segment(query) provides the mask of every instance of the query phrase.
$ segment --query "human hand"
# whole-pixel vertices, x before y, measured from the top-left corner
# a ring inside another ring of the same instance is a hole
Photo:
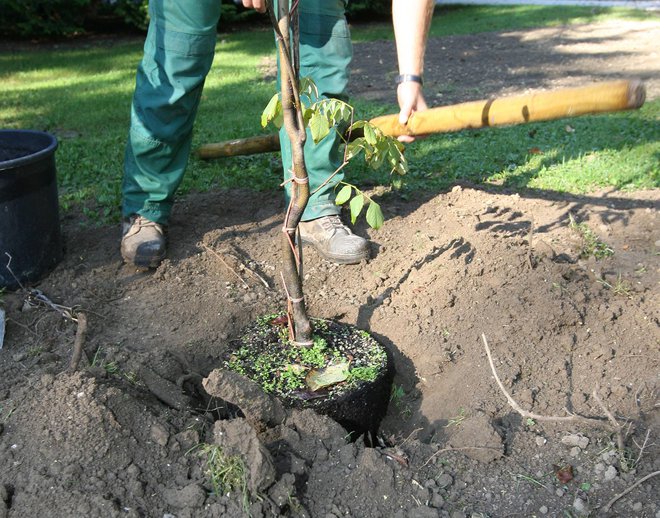
[[[244,7],[249,8],[255,9],[257,11],[263,14],[266,10],[266,0],[242,0]]]
[[[399,118],[399,124],[406,125],[409,119],[415,112],[429,109],[422,94],[422,85],[414,81],[406,81],[398,85],[397,92],[397,96],[400,109]],[[406,135],[401,135],[398,140],[405,143],[413,142],[416,138]]]

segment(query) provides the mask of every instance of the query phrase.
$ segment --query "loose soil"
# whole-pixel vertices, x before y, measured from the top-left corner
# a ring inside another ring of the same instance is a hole
[[[310,249],[305,255],[306,294],[311,315],[353,324],[370,332],[393,353],[397,371],[392,399],[375,448],[347,440],[341,426],[310,411],[290,411],[262,428],[243,418],[237,408],[207,394],[200,383],[218,364],[227,344],[258,316],[282,310],[284,300],[278,282],[279,260],[274,250],[285,206],[277,193],[220,192],[192,195],[179,200],[171,225],[169,258],[154,273],[140,273],[120,262],[117,227],[83,228],[73,214],[63,218],[68,253],[62,263],[36,287],[57,303],[80,308],[89,318],[83,361],[76,373],[66,373],[77,326],[49,308],[30,306],[21,292],[3,295],[8,322],[4,347],[0,354],[0,516],[240,516],[246,509],[240,493],[213,495],[196,445],[213,442],[245,459],[253,499],[247,510],[254,516],[372,517],[583,516],[601,514],[606,501],[658,468],[659,278],[658,192],[603,192],[580,196],[463,185],[437,195],[420,195],[408,202],[390,194],[382,203],[388,220],[379,232],[358,225],[356,231],[373,241],[372,260],[356,266],[329,265]],[[430,41],[426,78],[431,99],[445,103],[607,78],[637,76],[646,80],[651,99],[659,94],[658,46],[660,23],[620,23],[450,37]],[[394,72],[391,43],[357,45],[353,95],[390,101],[391,92],[378,90]],[[579,422],[556,423],[520,417],[494,382],[481,335],[488,338],[498,376],[521,407],[546,416],[577,414],[608,421],[594,393],[625,428],[628,471],[617,451],[614,434],[608,428]],[[658,517],[658,477],[646,481],[612,506],[611,516]],[[569,215],[589,226],[615,253],[607,259],[581,258],[582,241],[569,224]]]

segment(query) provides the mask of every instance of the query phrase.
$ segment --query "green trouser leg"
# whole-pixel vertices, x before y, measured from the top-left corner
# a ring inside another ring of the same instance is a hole
[[[348,26],[344,15],[346,3],[342,0],[300,0],[300,77],[312,77],[321,96],[345,99],[349,75],[349,67],[352,57],[352,46]],[[343,163],[343,154],[340,150],[341,139],[336,132],[332,132],[320,143],[314,144],[309,131],[304,150],[306,164],[310,180],[310,193],[318,188]],[[338,214],[341,210],[335,203],[335,187],[343,178],[343,173],[339,173],[334,178],[311,197],[302,218],[305,221],[328,215]],[[283,128],[280,133],[281,148],[285,180],[290,179],[291,159],[290,143]],[[288,186],[287,191],[287,203],[289,190]]]
[[[144,46],[144,55],[138,69],[131,113],[131,124],[125,156],[122,212],[124,216],[137,213],[155,222],[166,224],[171,210],[174,193],[181,181],[190,155],[192,130],[205,79],[213,60],[221,4],[220,0],[179,1],[175,0],[151,0],[149,4],[151,21]]]

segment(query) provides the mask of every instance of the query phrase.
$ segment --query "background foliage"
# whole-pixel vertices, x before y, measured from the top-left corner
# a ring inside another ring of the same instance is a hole
[[[35,39],[67,37],[91,31],[124,29],[145,30],[148,24],[148,0],[0,0],[0,22],[3,28],[3,38],[26,38]],[[350,18],[357,19],[388,17],[390,11],[391,0],[354,0],[349,3],[347,14]],[[250,10],[246,10],[232,0],[222,0],[222,23],[239,23],[243,21],[266,20],[263,16]]]

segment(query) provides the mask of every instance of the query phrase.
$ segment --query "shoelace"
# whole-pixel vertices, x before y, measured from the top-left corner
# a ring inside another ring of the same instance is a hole
[[[344,230],[348,232],[348,228],[341,222],[340,216],[334,215],[332,216],[328,216],[321,219],[321,224],[324,229],[328,231]]]
[[[140,229],[145,228],[154,228],[158,233],[163,234],[163,230],[161,225],[146,218],[142,216],[138,215],[131,221],[131,227],[132,233],[137,233]]]

